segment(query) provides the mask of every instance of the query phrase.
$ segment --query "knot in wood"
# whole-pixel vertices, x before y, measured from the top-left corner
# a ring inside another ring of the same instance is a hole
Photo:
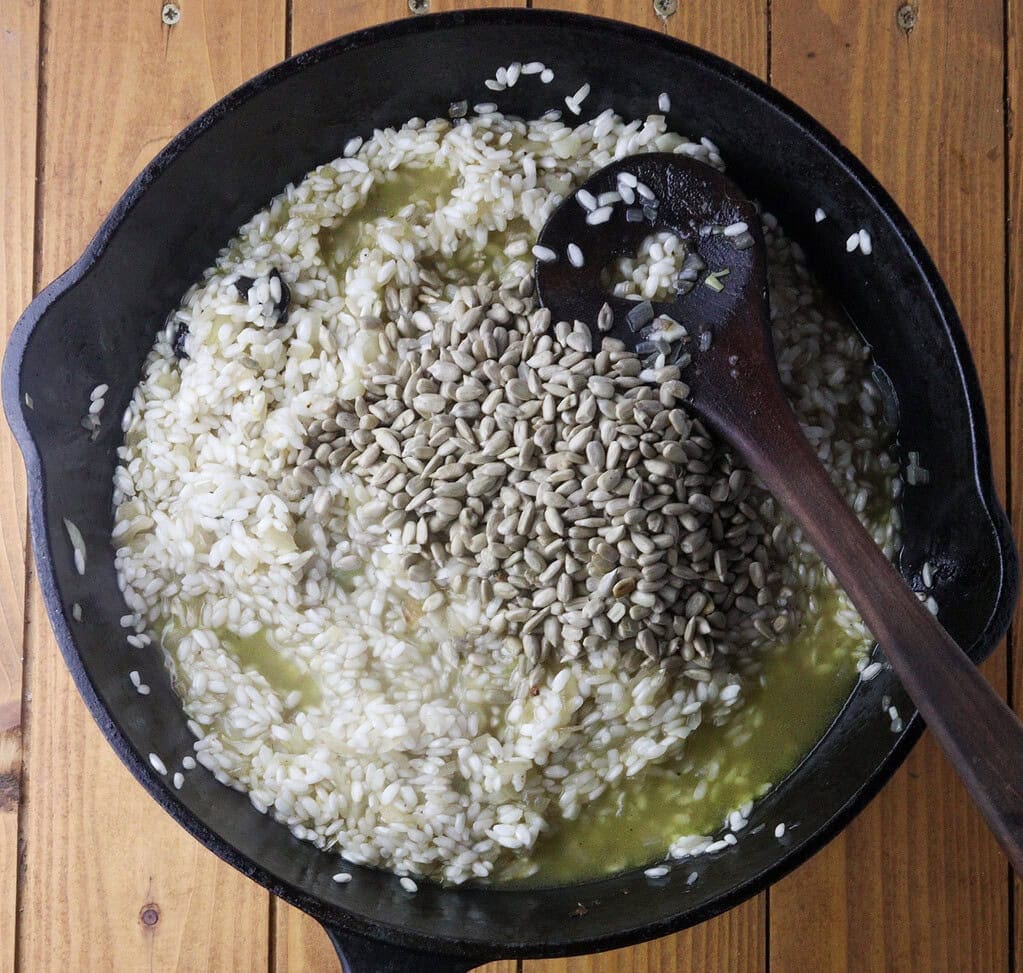
[[[899,28],[907,35],[914,29],[917,19],[917,12],[915,6],[909,2],[899,7],[896,13],[896,21]]]
[[[18,774],[11,772],[2,772],[0,776],[0,812],[15,812],[20,804],[20,778]]]

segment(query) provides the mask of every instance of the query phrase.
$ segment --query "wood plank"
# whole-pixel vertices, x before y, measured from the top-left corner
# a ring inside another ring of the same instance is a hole
[[[18,943],[21,970],[265,970],[269,951],[268,894],[190,839],[135,783],[108,747],[78,697],[51,636],[38,590],[32,589],[26,679],[33,702],[27,707],[25,796],[22,816],[24,849]],[[73,260],[131,177],[192,117],[245,78],[278,60],[284,49],[284,0],[225,0],[213,7],[183,5],[181,20],[171,28],[161,21],[161,5],[128,5],[109,17],[90,5],[51,0],[44,15],[40,278],[49,281]]]
[[[349,32],[411,15],[410,0],[346,0],[342,3],[325,0],[294,0],[292,22],[292,53],[298,53],[311,47]],[[506,0],[422,0],[426,5],[421,13],[438,13],[462,9],[485,7],[524,6],[525,0],[517,3]]]
[[[1018,3],[1007,5],[1007,92],[1010,110],[1006,121],[1008,150],[1006,156],[1008,179],[1008,228],[1007,251],[1011,258],[1007,262],[1008,314],[1006,323],[1007,329],[1009,388],[1007,407],[1009,427],[1010,514],[1012,518],[1017,548],[1023,550],[1023,272],[1018,259],[1023,247],[1023,159],[1020,152],[1020,138],[1017,130],[1023,98],[1023,11]],[[1016,713],[1023,713],[1023,599],[1017,605],[1010,637],[1010,675]],[[1015,912],[1013,953],[1015,973],[1023,973],[1023,880],[1013,875]]]
[[[268,893],[214,856],[182,830],[142,791],[117,759],[82,704],[52,641],[38,587],[31,588],[28,681],[34,698],[27,726],[26,794],[23,814],[25,843],[20,913],[18,918],[19,972],[48,973],[53,970],[134,971],[205,973],[217,970],[265,970],[269,948]]]
[[[274,952],[271,969],[277,973],[297,973],[308,970],[330,971],[337,968],[338,962],[336,954],[321,926],[304,913],[280,900],[274,902]]]
[[[5,423],[0,423],[0,889],[6,890],[0,900],[0,973],[11,973],[15,968],[16,891],[18,871],[18,825],[23,757],[21,736],[22,666],[24,643],[26,554],[25,477],[20,454]],[[39,32],[40,14],[38,0],[27,0],[0,6],[0,89],[5,95],[5,122],[0,139],[0,173],[4,173],[0,210],[0,280],[0,340],[5,346],[13,324],[32,296],[34,264],[35,190]]]
[[[766,970],[766,895],[761,895],[712,920],[692,929],[630,948],[592,955],[553,960],[523,962],[523,973],[759,973]]]
[[[525,973],[608,973],[619,970],[630,971],[757,971],[766,969],[766,895],[762,895],[711,921],[671,937],[637,947],[594,956],[523,964]],[[663,19],[657,15],[650,0],[534,0],[534,8],[566,10],[620,19],[673,36],[718,54],[762,77],[767,77],[767,4],[761,0],[730,0],[715,4],[679,2],[676,13]]]
[[[713,3],[695,3],[679,0],[676,12],[664,18],[655,11],[654,0],[533,0],[534,9],[556,9],[617,19],[670,35],[723,57],[761,77],[766,77],[768,49],[767,23],[767,0],[723,0]]]
[[[322,0],[294,0],[292,11],[292,46],[296,53],[342,34],[410,15],[408,0],[356,0],[340,4]],[[297,973],[307,970],[336,968],[334,951],[320,925],[300,911],[278,901],[275,905],[275,973]],[[456,1],[445,4],[435,1],[430,4],[430,12],[438,12],[442,9],[458,9],[474,5]],[[483,968],[491,973],[515,973],[516,963],[497,963]]]
[[[896,22],[898,5],[881,5],[865,0],[772,0],[772,82],[814,114],[858,153],[896,198],[920,232],[946,279],[966,326],[984,390],[999,486],[1005,487],[1005,423],[1002,78],[1002,5],[1000,0],[979,0],[965,8],[954,0],[909,5],[914,24]],[[803,868],[771,891],[770,961],[773,969],[810,969],[822,971],[989,970],[1005,968],[1008,952],[1007,866],[955,776],[930,738],[926,736],[901,772],[855,823]],[[983,670],[1001,693],[1005,690],[1006,657],[1001,649]]]
[[[428,0],[429,8],[428,13],[438,13],[468,9],[514,7],[522,7],[527,5],[525,1],[505,0],[463,0]]]
[[[409,15],[408,0],[347,0],[343,3],[338,3],[333,0],[293,0],[292,11],[292,52],[297,53],[336,37],[360,29],[404,17]]]
[[[309,971],[333,971],[338,969],[337,956],[322,927],[314,920],[299,910],[277,899],[274,904],[275,917],[274,964],[271,968],[275,973],[305,973]],[[514,960],[483,965],[478,973],[517,973],[519,966]]]

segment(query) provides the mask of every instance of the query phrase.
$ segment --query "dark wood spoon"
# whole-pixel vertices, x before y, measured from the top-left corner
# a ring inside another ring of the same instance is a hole
[[[593,217],[575,194],[562,203],[545,226],[537,242],[557,254],[554,260],[537,259],[536,292],[555,320],[580,320],[594,327],[605,301],[615,314],[608,333],[645,355],[650,353],[649,340],[628,322],[636,302],[609,296],[602,275],[616,257],[635,254],[640,242],[655,229],[670,229],[687,241],[687,250],[698,253],[710,272],[728,270],[711,286],[702,283],[653,308],[687,327],[689,338],[669,349],[679,360],[691,408],[735,448],[797,522],[850,597],[977,804],[1016,872],[1023,875],[1023,725],[903,580],[844,501],[801,430],[780,384],[770,330],[764,245],[758,211],[735,184],[713,168],[680,155],[659,153],[627,157],[601,170],[582,187],[594,198],[618,189],[621,172],[650,190],[631,205],[621,202]],[[569,243],[579,248],[574,263],[568,259]]]

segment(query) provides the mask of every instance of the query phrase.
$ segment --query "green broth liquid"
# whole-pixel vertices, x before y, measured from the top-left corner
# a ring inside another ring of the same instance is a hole
[[[348,266],[361,247],[367,244],[365,228],[379,218],[395,218],[397,213],[410,204],[423,203],[434,205],[448,200],[458,180],[449,170],[436,167],[420,169],[399,169],[390,178],[372,187],[365,200],[346,216],[338,226],[322,230],[320,236],[321,250],[340,272]]]
[[[375,245],[366,227],[381,218],[397,219],[399,213],[411,204],[424,204],[431,208],[448,202],[459,183],[458,176],[443,167],[433,166],[419,169],[399,169],[371,189],[366,199],[347,215],[339,225],[323,229],[320,234],[320,250],[336,274],[343,275],[356,261],[357,255],[364,246]],[[526,219],[519,218],[511,221],[503,230],[491,230],[485,245],[481,250],[468,241],[451,257],[420,255],[420,262],[450,280],[469,282],[488,269],[498,274],[510,262],[504,249],[512,239],[532,236],[534,232]]]
[[[609,790],[594,803],[584,808],[578,820],[562,823],[542,836],[529,857],[540,868],[525,879],[526,861],[510,863],[496,878],[519,885],[539,886],[568,883],[638,867],[662,857],[675,837],[692,834],[710,835],[720,830],[727,814],[762,795],[791,771],[821,738],[847,698],[858,677],[854,660],[861,641],[847,634],[835,621],[836,595],[819,599],[820,613],[793,638],[772,649],[765,660],[762,682],[747,689],[746,702],[724,726],[702,725],[688,738],[683,755],[676,761],[653,767]],[[706,792],[698,798],[693,794],[704,780]]]
[[[277,651],[263,632],[245,638],[239,637],[225,630],[217,632],[222,645],[233,656],[243,670],[253,670],[260,673],[274,691],[284,697],[297,690],[301,695],[299,707],[317,706],[321,700],[321,693],[314,677]]]
[[[242,670],[259,673],[280,697],[286,697],[296,690],[300,693],[298,708],[317,706],[322,700],[322,693],[314,675],[286,657],[274,646],[265,630],[243,638],[227,628],[215,629],[216,637],[224,650],[232,656]],[[179,666],[175,650],[180,631],[176,623],[165,621],[158,626],[166,657],[170,660],[175,681],[183,681],[184,677]]]

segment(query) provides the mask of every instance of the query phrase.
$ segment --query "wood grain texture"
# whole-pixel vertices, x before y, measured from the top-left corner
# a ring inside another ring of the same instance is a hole
[[[911,4],[915,22],[908,31],[896,22],[897,6],[862,0],[772,0],[772,81],[849,144],[893,194],[924,239],[946,280],[965,323],[985,394],[998,484],[1005,487],[1005,435],[1002,53],[1002,4],[996,0],[965,4],[949,0]],[[985,971],[1003,969],[1008,955],[1007,865],[948,765],[928,735],[879,798],[828,848],[771,891],[770,962],[774,970],[865,971]],[[1005,689],[1006,658],[1001,650],[983,669],[1000,693]]]
[[[18,829],[22,768],[21,724],[26,562],[25,475],[20,456],[5,423],[0,423],[0,676],[0,930],[0,973],[11,973],[15,968],[16,918],[18,866]],[[20,0],[0,6],[0,89],[5,95],[4,131],[0,141],[0,226],[4,227],[0,239],[0,339],[5,344],[15,321],[31,297],[33,287],[38,66],[40,13],[38,0]]]
[[[534,0],[533,7],[537,9],[554,9],[624,20],[633,24],[670,35],[710,51],[762,77],[766,77],[768,52],[768,25],[767,0],[724,0],[712,3],[699,3],[679,0],[676,13],[662,18],[655,12],[653,0]]]
[[[410,15],[407,0],[346,0],[342,4],[332,0],[293,0],[291,18],[291,53],[297,53],[346,33]]]
[[[985,393],[1000,484],[1008,454],[1017,538],[1023,544],[1023,271],[1017,266],[1023,240],[1023,163],[1016,139],[1002,155],[1001,3],[919,0],[909,35],[895,25],[896,2],[773,0],[773,80],[843,137],[893,192],[930,246],[967,324]],[[334,954],[317,924],[245,881],[179,830],[124,772],[81,704],[55,648],[37,588],[29,592],[26,638],[23,835],[17,939],[18,970],[266,970],[336,971]],[[44,283],[70,263],[137,169],[205,105],[284,54],[284,0],[184,0],[182,21],[170,31],[159,22],[160,3],[108,9],[61,0],[10,0],[0,5],[0,86],[7,107],[0,127],[2,326],[8,329],[29,298],[33,282]],[[924,741],[899,776],[849,830],[770,894],[770,963],[773,971],[1002,970],[1010,964],[1006,868],[934,744]],[[525,973],[756,972],[767,966],[766,895],[694,931],[604,956],[525,964]],[[627,19],[696,43],[764,75],[767,63],[766,0],[729,0],[713,4],[679,0],[679,12],[662,23],[650,0],[535,0],[535,4]],[[0,442],[0,775],[21,761],[17,734],[2,729],[20,714],[24,557],[23,477],[9,437]],[[409,15],[407,0],[295,0],[291,47],[296,52],[356,27]],[[17,815],[0,811],[0,973],[13,971]],[[32,244],[38,5],[45,1],[40,262],[34,270]],[[1009,2],[1009,94],[1023,103],[1020,6]],[[1009,169],[1009,331],[1004,329],[1003,162]],[[1023,886],[1017,885],[1015,968],[1023,973]],[[998,656],[984,671],[1003,689],[1004,664]],[[431,11],[474,5],[457,0],[431,0]],[[1023,700],[1023,666],[1015,666],[1015,700]],[[508,963],[491,968],[510,973],[524,964]],[[274,919],[272,951],[268,939],[268,910]]]
[[[25,973],[59,970],[265,970],[269,931],[266,893],[216,858],[180,829],[133,781],[111,751],[79,699],[53,641],[37,588],[30,600],[26,684],[33,702],[27,707],[26,746],[31,754],[24,781],[22,902],[18,925],[19,969]],[[182,4],[182,20],[170,29],[161,22],[160,5],[131,4],[115,12],[62,0],[46,4],[43,21],[42,171],[39,192],[41,214],[39,279],[50,280],[72,261],[128,182],[164,143],[203,108],[254,73],[279,59],[284,47],[284,0],[223,0],[215,4]]]
[[[1007,367],[1009,374],[1007,410],[1008,428],[1009,511],[1012,518],[1017,549],[1023,549],[1023,267],[1020,263],[1020,255],[1023,251],[1023,160],[1020,149],[1019,114],[1023,105],[1023,11],[1019,4],[1008,3],[1007,8],[1006,39],[1008,116],[1006,120],[1007,138],[1007,254]],[[1023,713],[1023,599],[1017,605],[1009,640],[1013,700],[1017,713]],[[1023,973],[1023,880],[1014,876],[1014,963],[1010,973]]]
[[[523,973],[759,973],[766,970],[766,895],[762,895],[718,917],[692,929],[630,948],[592,955],[553,960],[523,962]]]
[[[300,973],[304,971],[333,971],[339,967],[336,953],[321,926],[313,919],[281,900],[275,900],[272,913],[274,924],[274,948],[271,969],[275,973]]]
[[[523,963],[525,973],[609,973],[620,970],[632,973],[702,973],[712,971],[736,971],[752,973],[766,969],[766,895],[761,895],[724,915],[692,929],[649,944],[596,956],[553,961]],[[680,2],[677,13],[663,20],[655,14],[652,0],[534,0],[533,8],[565,10],[617,18],[651,29],[664,32],[728,59],[761,77],[766,77],[768,60],[767,16],[766,3],[761,0],[730,0],[715,4]]]
[[[341,4],[317,0],[293,0],[291,28],[292,48],[296,53],[345,33],[410,15],[408,0],[357,0]],[[337,962],[333,949],[319,924],[300,911],[277,901],[274,908],[275,947],[273,969],[278,973],[299,973],[306,970],[330,970],[336,968]],[[515,973],[518,964],[510,962],[489,965],[483,969],[494,973]],[[435,0],[430,5],[430,12],[439,12],[443,9],[464,9],[469,4],[459,3],[438,4]]]
[[[297,53],[345,33],[412,15],[408,0],[345,0],[339,3],[334,0],[294,0],[292,11],[292,53]],[[525,0],[517,3],[500,0],[478,0],[468,3],[463,0],[429,0],[428,14],[480,7],[525,7]]]
[[[275,923],[275,934],[271,970],[275,973],[305,973],[315,971],[330,973],[339,969],[337,955],[321,926],[307,915],[277,899],[274,903]],[[479,968],[479,973],[518,973],[520,966],[514,960],[489,964]]]
[[[27,727],[28,761],[23,815],[25,844],[18,932],[19,973],[157,971],[181,973],[265,969],[268,948],[267,893],[214,856],[178,826],[129,776],[85,709],[52,640],[39,588],[33,585],[30,606],[28,681],[34,701]]]
[[[525,0],[516,1],[512,0],[473,0],[469,3],[464,0],[429,0],[429,13],[440,13],[460,10],[481,8],[522,7],[526,6]],[[409,7],[406,0],[406,12]]]

